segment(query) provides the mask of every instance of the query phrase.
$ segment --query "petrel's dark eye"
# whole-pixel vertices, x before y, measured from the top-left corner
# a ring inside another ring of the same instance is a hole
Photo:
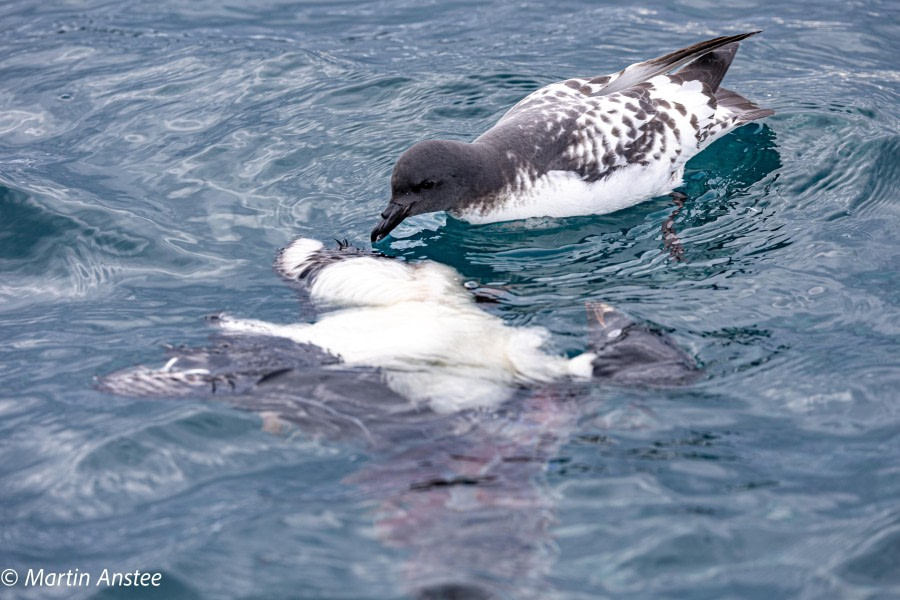
[[[427,179],[420,183],[419,187],[426,190],[434,188],[436,184],[433,180]]]

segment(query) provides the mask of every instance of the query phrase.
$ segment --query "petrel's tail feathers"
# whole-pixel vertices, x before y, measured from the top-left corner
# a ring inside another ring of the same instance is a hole
[[[713,92],[717,91],[729,68],[739,47],[739,43],[734,42],[704,55],[690,63],[675,73],[685,81],[700,81],[708,85]]]
[[[747,122],[776,114],[774,110],[760,107],[751,101],[733,91],[721,87],[715,92],[715,96],[718,106],[728,108],[731,112],[736,114],[738,122]]]
[[[712,88],[717,88],[729,66],[737,50],[738,42],[760,32],[755,31],[736,35],[720,37],[701,42],[657,58],[631,65],[620,72],[616,78],[599,92],[598,95],[606,95],[623,90],[659,75],[663,75],[687,64],[697,61],[712,53],[710,58],[698,68],[698,73],[709,71],[709,75],[703,74],[716,84]]]

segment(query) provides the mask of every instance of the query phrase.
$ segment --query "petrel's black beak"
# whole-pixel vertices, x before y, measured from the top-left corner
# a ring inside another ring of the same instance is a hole
[[[406,218],[410,210],[411,205],[402,206],[392,200],[381,214],[381,219],[371,233],[371,242],[374,243],[381,240]]]

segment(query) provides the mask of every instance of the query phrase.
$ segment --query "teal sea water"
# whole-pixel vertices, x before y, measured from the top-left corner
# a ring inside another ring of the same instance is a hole
[[[893,2],[647,1],[628,6],[610,3],[353,1],[226,3],[203,0],[38,2],[0,3],[0,569],[16,569],[19,583],[0,589],[1,598],[246,598],[371,599],[415,598],[894,598],[900,596],[900,130],[900,8]],[[124,398],[97,391],[94,378],[135,364],[162,365],[166,344],[203,345],[211,332],[203,317],[218,312],[288,323],[301,317],[297,297],[270,269],[276,251],[298,235],[363,245],[388,197],[390,170],[398,154],[420,138],[472,140],[529,91],[570,76],[604,74],[715,35],[764,29],[742,46],[725,84],[778,113],[726,136],[689,164],[681,210],[665,197],[607,216],[473,226],[434,214],[408,220],[379,248],[402,259],[433,259],[453,266],[469,281],[503,291],[486,309],[513,324],[546,326],[557,349],[575,353],[586,346],[585,302],[599,299],[667,332],[704,366],[701,380],[679,389],[634,389],[597,385],[526,392],[502,408],[392,426],[389,445],[295,427],[271,432],[259,414],[213,401]],[[96,587],[102,570],[161,572],[161,588]],[[89,573],[91,586],[27,587],[24,574],[39,569]],[[675,261],[664,241],[664,225],[677,233],[683,260]]]

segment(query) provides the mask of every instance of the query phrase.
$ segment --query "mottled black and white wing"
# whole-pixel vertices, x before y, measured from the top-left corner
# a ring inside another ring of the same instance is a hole
[[[625,90],[659,75],[664,75],[682,66],[696,61],[716,50],[728,46],[732,48],[728,53],[717,55],[723,66],[719,68],[713,68],[709,60],[699,68],[683,69],[682,74],[686,75],[685,80],[702,79],[710,72],[720,73],[719,82],[726,72],[737,49],[737,43],[760,32],[756,31],[737,35],[719,37],[696,44],[659,57],[631,65],[615,74],[585,78],[574,78],[551,84],[533,92],[514,106],[500,119],[499,124],[523,111],[549,108],[559,103],[568,104],[573,101],[575,109],[582,98],[608,95]],[[713,87],[718,88],[718,82]]]
[[[742,123],[773,114],[771,110],[761,108],[732,91],[719,87],[737,51],[739,41],[756,32],[709,40],[652,60],[633,65],[614,75],[589,78],[575,78],[549,85],[529,95],[509,111],[483,138],[501,135],[506,131],[532,131],[543,147],[535,149],[536,155],[544,154],[549,170],[574,172],[587,182],[601,180],[618,168],[664,164],[675,175],[688,159],[719,137]],[[664,74],[683,65],[687,66],[670,75]]]

